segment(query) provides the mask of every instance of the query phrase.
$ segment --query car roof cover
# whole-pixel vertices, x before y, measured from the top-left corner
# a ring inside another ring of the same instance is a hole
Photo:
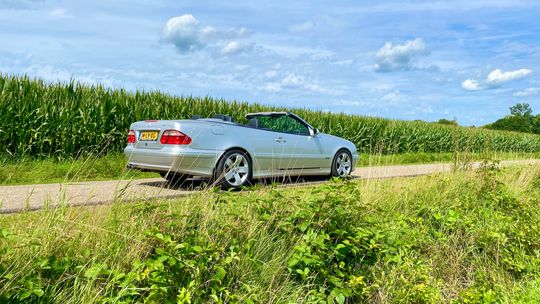
[[[286,112],[282,111],[281,112],[277,111],[273,112],[263,112],[247,113],[245,117],[249,119],[250,118],[256,116],[264,116],[281,115],[288,115],[292,114],[290,112]]]

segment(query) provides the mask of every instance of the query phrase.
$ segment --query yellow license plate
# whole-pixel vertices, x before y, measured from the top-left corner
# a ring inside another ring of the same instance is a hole
[[[142,131],[139,139],[141,141],[157,141],[159,132],[157,131]]]

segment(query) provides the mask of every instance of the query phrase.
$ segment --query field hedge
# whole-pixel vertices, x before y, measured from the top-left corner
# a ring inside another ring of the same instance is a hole
[[[173,96],[157,91],[147,92],[143,91],[131,92],[121,89],[109,89],[99,85],[87,85],[73,81],[66,83],[50,83],[24,76],[0,75],[0,155],[42,157],[70,158],[85,154],[120,152],[125,145],[127,131],[131,122],[147,119],[185,119],[196,113],[205,117],[220,113],[231,115],[238,121],[245,122],[244,115],[249,112],[277,110],[290,110],[300,115],[323,132],[346,138],[354,142],[361,153],[383,153],[471,151],[478,152],[484,150],[534,152],[540,151],[540,136],[529,134],[450,126],[417,121],[404,121],[353,115],[330,113],[305,109],[289,109],[207,97]]]

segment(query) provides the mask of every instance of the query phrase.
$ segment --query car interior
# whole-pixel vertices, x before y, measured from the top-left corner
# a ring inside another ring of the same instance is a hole
[[[245,126],[264,130],[288,133],[303,135],[309,134],[307,127],[295,119],[283,114],[278,114],[274,115],[263,115],[255,117],[251,116],[249,117],[248,122]],[[231,116],[222,114],[216,114],[211,118],[221,120],[227,122],[236,123],[234,119]],[[194,120],[201,119],[201,115],[194,115],[190,118]]]

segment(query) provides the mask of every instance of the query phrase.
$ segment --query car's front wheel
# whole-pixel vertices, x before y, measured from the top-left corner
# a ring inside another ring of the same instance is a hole
[[[334,157],[332,164],[332,168],[331,173],[332,177],[340,177],[342,178],[350,176],[353,167],[352,164],[352,156],[349,151],[343,149],[338,151]]]
[[[225,189],[233,188],[237,188],[248,185],[250,182],[252,174],[252,166],[251,161],[248,155],[245,151],[235,149],[225,152],[225,153],[218,163],[215,172],[215,177],[214,177],[216,184]]]

